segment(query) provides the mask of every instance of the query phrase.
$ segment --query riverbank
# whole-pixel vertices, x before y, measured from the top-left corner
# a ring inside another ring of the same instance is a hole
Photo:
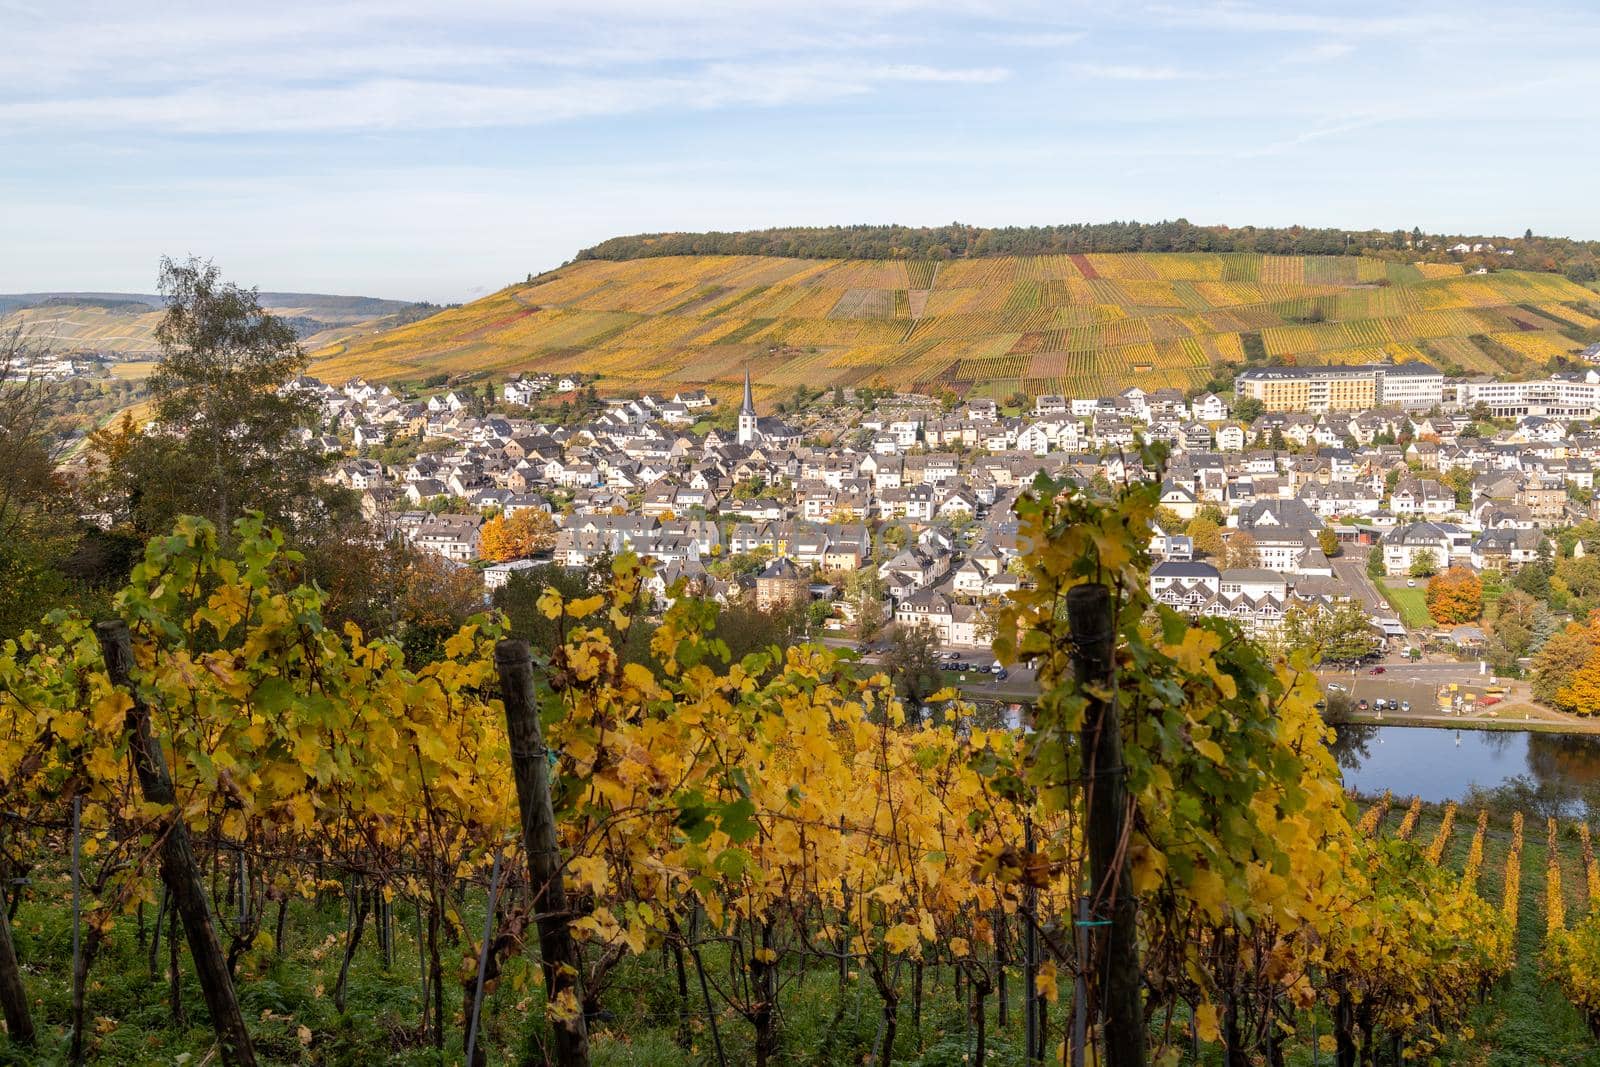
[[[1380,713],[1373,711],[1362,712],[1353,710],[1339,715],[1324,713],[1327,725],[1373,725],[1485,731],[1510,731],[1578,735],[1600,735],[1600,721],[1576,719],[1568,716],[1552,717],[1547,710],[1531,705],[1508,705],[1506,712],[1498,716],[1483,715],[1448,715],[1427,713],[1388,711]]]
[[[1338,692],[1348,704],[1338,715],[1329,715],[1328,723],[1416,726],[1469,730],[1506,731],[1510,730],[1587,735],[1600,733],[1600,717],[1582,717],[1542,704],[1534,698],[1531,683],[1521,679],[1499,679],[1471,669],[1471,665],[1427,662],[1416,664],[1391,664],[1382,673],[1320,671],[1317,678],[1330,698]],[[1455,713],[1439,704],[1444,698],[1457,701]],[[1375,709],[1380,699],[1388,705],[1381,713]],[[1363,701],[1369,705],[1366,710],[1357,710]],[[1408,704],[1410,711],[1398,710]]]

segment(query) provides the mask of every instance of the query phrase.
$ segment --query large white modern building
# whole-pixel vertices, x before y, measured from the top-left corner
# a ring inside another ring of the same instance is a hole
[[[1440,371],[1424,363],[1414,361],[1400,364],[1293,366],[1258,367],[1240,372],[1235,379],[1236,396],[1259,400],[1266,410],[1317,413],[1366,410],[1376,407],[1399,407],[1410,410],[1427,410],[1444,400],[1444,377]]]
[[[1444,397],[1444,376],[1439,370],[1419,361],[1412,361],[1400,364],[1374,366],[1378,379],[1379,399],[1382,406],[1398,407],[1408,410],[1427,410],[1441,403]]]
[[[1494,418],[1518,418],[1526,416],[1540,416],[1556,420],[1591,419],[1600,413],[1600,373],[1591,372],[1579,379],[1555,378],[1534,381],[1504,382],[1489,380],[1456,382],[1449,387],[1450,400],[1462,409],[1470,410],[1482,403]]]

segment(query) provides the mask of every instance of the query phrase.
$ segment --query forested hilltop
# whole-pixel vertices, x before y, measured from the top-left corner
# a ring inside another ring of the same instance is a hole
[[[1460,262],[1501,262],[1523,269],[1569,272],[1577,280],[1593,280],[1600,257],[1600,242],[1526,234],[1519,238],[1484,235],[1425,234],[1420,228],[1390,231],[1303,227],[1203,226],[1179,219],[1148,223],[1133,222],[1079,223],[1021,227],[984,227],[956,223],[935,227],[869,224],[819,227],[782,227],[750,231],[658,233],[619,236],[578,252],[577,259],[625,260],[678,255],[749,255],[834,259],[947,259],[991,256],[1131,252],[1234,252],[1282,255],[1367,255]],[[1465,244],[1469,252],[1450,251]]]

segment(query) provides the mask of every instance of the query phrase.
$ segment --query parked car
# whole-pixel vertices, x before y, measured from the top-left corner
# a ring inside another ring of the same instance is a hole
[[[1368,701],[1364,698],[1358,701],[1358,710],[1364,711],[1368,710],[1369,706]]]
[[[1003,667],[997,670],[996,675],[997,679],[1003,681],[1007,679],[1008,675],[1008,671]]]
[[[1409,712],[1411,709],[1411,703],[1407,700],[1405,700],[1400,702],[1400,710],[1403,712]]]
[[[1387,709],[1389,706],[1389,701],[1385,698],[1375,698],[1374,705],[1375,710],[1381,711]]]
[[[1345,685],[1335,682],[1328,685],[1328,690],[1331,691],[1343,692],[1347,691]]]
[[[1376,666],[1370,669],[1369,674],[1374,675],[1381,675],[1386,673],[1386,668],[1382,666]]]

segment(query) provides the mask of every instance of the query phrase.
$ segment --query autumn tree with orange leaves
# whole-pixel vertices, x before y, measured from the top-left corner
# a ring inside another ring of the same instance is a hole
[[[1474,571],[1464,566],[1454,566],[1430,579],[1426,593],[1426,601],[1429,615],[1439,624],[1455,624],[1471,622],[1479,618],[1482,611],[1482,581]]]
[[[556,533],[554,521],[549,513],[537,508],[525,508],[508,517],[497,516],[486,521],[480,530],[480,554],[486,561],[497,562],[526,558],[547,552],[555,545]]]

